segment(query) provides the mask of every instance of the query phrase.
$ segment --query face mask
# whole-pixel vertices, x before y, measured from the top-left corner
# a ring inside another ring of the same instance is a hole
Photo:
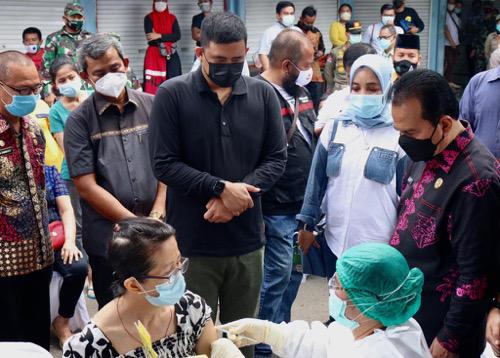
[[[201,3],[200,5],[199,3],[199,7],[202,12],[206,13],[210,12],[211,8],[211,4],[209,3]]]
[[[377,95],[361,95],[351,94],[349,97],[350,108],[354,113],[354,119],[353,121],[361,127],[367,128],[371,128],[385,122],[381,119],[373,119],[376,117],[380,116],[384,108],[383,94]]]
[[[294,15],[284,15],[281,22],[284,25],[282,26],[288,27],[292,26],[295,21],[295,19]]]
[[[25,45],[26,52],[30,54],[34,54],[38,52],[40,50],[40,46],[38,45]]]
[[[109,97],[118,98],[124,89],[127,82],[127,77],[126,73],[118,72],[109,72],[95,83],[95,90],[101,94]]]
[[[73,98],[78,97],[81,87],[81,81],[80,79],[76,79],[72,81],[59,86],[58,89],[60,94],[66,97]]]
[[[168,282],[155,286],[155,290],[143,291],[145,295],[146,300],[151,304],[155,306],[165,306],[174,305],[179,302],[184,294],[186,287],[185,279],[182,273],[178,272],[175,277],[171,278],[175,281],[173,282]],[[158,292],[158,296],[153,296],[148,294],[148,292],[152,292],[154,291]]]
[[[382,23],[385,25],[392,25],[394,23],[395,17],[393,16],[382,16]]]
[[[355,44],[360,43],[362,39],[362,35],[360,34],[350,34],[349,37],[349,41],[351,44]]]
[[[500,34],[500,24],[496,24],[496,32]]]
[[[329,299],[329,312],[330,316],[334,318],[338,323],[348,328],[349,329],[353,330],[359,327],[359,323],[346,317],[345,313],[347,306],[347,302],[339,298],[334,292],[330,292]]]
[[[162,12],[166,10],[167,8],[167,3],[165,2],[155,2],[154,7],[156,12]]]
[[[24,96],[18,95],[12,95],[12,101],[9,105],[2,101],[4,104],[7,111],[12,115],[16,117],[23,117],[33,112],[35,108],[37,103],[41,98],[40,94],[34,95],[28,95]]]
[[[401,76],[402,75],[417,68],[417,64],[415,64],[407,60],[404,60],[400,61],[393,61],[395,72]]]
[[[413,162],[428,161],[432,159],[440,142],[444,139],[444,131],[442,137],[440,141],[436,144],[432,143],[432,138],[438,126],[436,125],[430,137],[430,138],[421,140],[412,138],[405,135],[400,135],[399,140],[399,144],[401,147],[407,154]]]
[[[455,5],[453,4],[448,4],[447,7],[448,11],[451,12],[455,9]]]
[[[384,51],[390,48],[391,44],[391,40],[389,39],[383,38],[379,40],[379,44],[380,46]]]
[[[350,20],[352,15],[351,12],[342,12],[340,15],[340,19],[344,21],[348,21]]]
[[[462,11],[462,8],[460,8],[456,7],[455,10],[454,10],[457,15],[460,15]]]
[[[313,70],[314,69],[310,68],[307,70],[300,70],[296,65],[292,63],[295,68],[299,71],[299,75],[297,77],[295,81],[295,84],[299,86],[305,86],[311,82],[313,74]]]
[[[79,31],[82,29],[84,22],[83,20],[68,20],[67,22],[67,26],[71,29],[75,31]]]
[[[208,75],[211,80],[217,85],[224,88],[231,87],[241,76],[242,71],[244,62],[233,63],[229,64],[225,64],[211,63],[207,60],[209,67],[209,71]]]

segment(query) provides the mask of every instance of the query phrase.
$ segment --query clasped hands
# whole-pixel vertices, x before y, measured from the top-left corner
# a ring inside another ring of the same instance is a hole
[[[227,223],[235,217],[240,215],[248,209],[252,208],[254,204],[251,194],[260,192],[260,189],[249,184],[243,183],[234,183],[226,181],[224,190],[219,198],[213,198],[207,203],[206,207],[207,211],[204,215],[204,219],[212,223]]]

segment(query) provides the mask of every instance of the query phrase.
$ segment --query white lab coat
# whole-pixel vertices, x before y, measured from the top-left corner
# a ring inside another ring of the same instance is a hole
[[[282,350],[275,351],[273,346],[273,352],[282,358],[409,358],[432,358],[421,328],[413,318],[401,325],[388,327],[384,330],[377,330],[371,335],[355,342],[350,330],[335,322],[327,328],[320,322],[312,322],[310,326],[306,321],[295,321],[288,324],[282,323],[285,327],[286,335],[286,342]]]

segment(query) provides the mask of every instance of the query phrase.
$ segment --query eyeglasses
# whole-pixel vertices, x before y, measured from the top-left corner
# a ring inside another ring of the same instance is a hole
[[[166,282],[171,283],[172,283],[179,272],[183,274],[187,271],[189,264],[189,260],[190,259],[181,257],[181,258],[177,264],[177,266],[170,274],[166,276],[147,275],[140,277],[143,279],[159,279],[166,280]]]
[[[392,35],[388,35],[390,36],[379,36],[378,38],[379,40],[384,39],[390,39],[394,36]]]
[[[10,86],[5,83],[0,81],[0,85],[3,87],[7,87],[12,90],[16,92],[20,95],[25,96],[33,94],[37,95],[40,94],[43,88],[43,83],[40,83],[33,87],[28,87],[18,88]]]

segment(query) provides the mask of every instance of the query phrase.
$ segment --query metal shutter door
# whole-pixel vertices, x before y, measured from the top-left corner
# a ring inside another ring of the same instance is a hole
[[[257,51],[262,33],[276,21],[276,5],[277,1],[261,0],[246,0],[246,23],[248,34],[249,60]],[[329,29],[331,22],[337,19],[337,1],[327,0],[318,0],[314,1],[306,0],[293,1],[296,8],[295,16],[297,22],[303,10],[306,6],[313,5],[317,10],[317,17],[315,26],[319,28],[323,35],[323,39],[327,50],[331,48],[331,43],[329,39]]]
[[[22,31],[28,27],[36,27],[40,29],[44,39],[50,34],[61,29],[64,24],[62,19],[64,7],[69,0],[46,0],[42,1],[24,0],[2,0],[0,3],[0,51],[9,50],[18,50],[24,53],[25,51],[22,41]]]
[[[147,44],[144,32],[144,18],[148,13],[152,11],[152,1],[146,0],[139,1],[135,0],[97,0],[97,26],[98,32],[114,32],[120,35],[126,56],[130,58],[130,64],[137,76],[142,80],[143,74],[143,65],[145,52]],[[191,37],[191,30],[192,16],[200,12],[198,7],[196,1],[176,0],[169,0],[169,9],[177,18],[181,31],[181,39],[178,43],[178,49],[184,73],[189,71],[193,63],[194,50],[195,44]],[[213,11],[223,11],[223,0],[214,0]]]
[[[376,23],[380,21],[380,9],[383,4],[390,2],[385,0],[356,0],[354,4],[354,19],[361,21],[364,31],[371,24]],[[427,67],[428,49],[429,41],[430,16],[431,0],[413,0],[408,2],[408,6],[416,10],[425,25],[424,31],[419,34],[420,38],[421,52],[422,58],[421,63],[421,67]]]

